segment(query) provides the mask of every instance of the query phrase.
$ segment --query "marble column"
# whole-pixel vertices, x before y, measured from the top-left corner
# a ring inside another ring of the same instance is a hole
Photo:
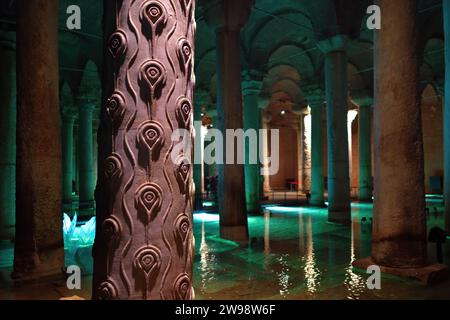
[[[79,152],[79,206],[80,210],[89,209],[94,207],[94,189],[95,187],[94,174],[93,138],[93,112],[95,107],[91,104],[87,103],[81,103],[79,109],[78,153]]]
[[[374,191],[374,221],[372,243],[372,258],[379,265],[398,268],[412,268],[423,267],[427,261],[427,234],[424,193],[424,160],[420,108],[420,98],[418,90],[419,76],[419,55],[417,45],[417,2],[408,0],[379,0],[378,3],[383,11],[382,30],[375,32],[374,58],[375,98],[374,116],[375,164]]]
[[[334,222],[348,224],[351,220],[350,197],[349,160],[349,152],[347,121],[348,103],[347,55],[346,50],[347,40],[346,36],[340,35],[321,41],[318,45],[325,55],[325,82],[327,109],[327,132],[328,154],[328,215],[329,221]]]
[[[450,234],[450,0],[443,0],[443,14],[444,20],[445,42],[445,79],[444,100],[445,98],[444,107],[444,122],[443,126],[444,130],[444,191],[445,206],[446,228],[447,234]]]
[[[324,170],[323,147],[323,99],[316,102],[310,102],[311,114],[311,186],[311,192],[310,205],[320,207],[324,206]]]
[[[372,107],[369,105],[365,106],[359,106],[358,123],[358,137],[359,153],[358,198],[361,201],[368,202],[372,201],[372,141],[371,137],[372,133],[371,123]]]
[[[0,118],[0,135],[2,138],[0,141],[0,240],[13,240],[15,231],[15,214],[16,170],[16,45],[15,32],[0,33],[0,70],[2,70],[0,77],[0,103],[2,106],[2,115]]]
[[[194,109],[195,1],[150,1],[118,0],[104,2],[104,33],[108,39],[105,46],[103,89],[105,93],[98,136],[99,152],[99,177],[96,190],[97,234],[93,250],[94,260],[93,299],[148,300],[189,300],[194,298],[192,282],[194,251],[193,228],[193,198],[194,194],[192,144],[194,138],[193,117]],[[176,141],[174,133],[182,131],[184,139]]]
[[[216,63],[218,128],[224,135],[224,147],[234,144],[234,153],[238,154],[236,144],[226,139],[225,135],[226,129],[243,129],[243,116],[241,82],[241,51],[240,32],[247,19],[250,12],[250,0],[230,0],[226,1],[222,0],[205,13],[205,20],[216,29],[216,50],[217,58]],[[238,164],[236,160],[234,164],[218,164],[218,193],[220,224],[220,233],[222,238],[239,242],[246,242],[248,238],[248,225],[246,207],[244,169],[244,165]]]
[[[63,165],[62,163],[63,171],[63,205],[65,210],[72,210],[72,196],[73,166],[74,153],[73,152],[74,130],[74,123],[75,119],[73,115],[64,114],[62,117],[62,153]]]
[[[247,143],[244,153],[246,157],[244,170],[245,174],[245,186],[246,204],[247,212],[255,213],[259,213],[260,209],[260,202],[261,196],[260,191],[261,169],[258,159],[260,143],[259,142],[259,131],[261,128],[261,119],[258,105],[259,95],[261,91],[262,83],[261,81],[247,79],[242,82],[242,90],[244,114],[244,131],[253,130],[256,132],[257,141],[256,146],[252,144]],[[254,152],[253,156],[257,158],[257,163],[250,163],[250,152]]]
[[[62,231],[62,161],[60,125],[58,63],[58,0],[17,0],[17,95],[18,99],[17,110],[17,169],[16,234],[13,278],[17,281],[28,280],[60,275],[64,262],[64,249]]]

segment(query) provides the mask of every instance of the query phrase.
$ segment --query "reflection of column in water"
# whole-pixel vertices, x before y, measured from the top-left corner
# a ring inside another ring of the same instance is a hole
[[[365,283],[363,278],[359,275],[353,272],[353,263],[360,254],[360,229],[359,214],[354,216],[352,221],[350,251],[350,261],[346,269],[345,282],[349,292],[348,299],[358,299],[360,295],[363,291],[365,287]]]
[[[264,251],[266,255],[270,254],[270,212],[268,211],[264,211],[265,230],[264,239]]]
[[[360,219],[359,214],[353,217],[352,224],[352,231],[351,240],[352,238],[351,245],[351,254],[352,262],[358,258],[360,257],[360,238],[361,230]]]
[[[206,222],[202,221],[202,231],[201,235],[200,254],[200,265],[202,282],[202,291],[206,289],[207,285],[208,264],[208,261],[209,249],[206,242],[205,237],[205,223]]]
[[[307,289],[309,293],[314,294],[317,290],[320,283],[320,272],[316,265],[314,249],[313,237],[312,218],[309,216],[307,226],[307,243],[306,241],[307,248],[306,259],[304,269]]]
[[[304,246],[304,228],[303,219],[303,215],[301,212],[299,215],[299,252],[301,257],[303,257],[305,251]]]

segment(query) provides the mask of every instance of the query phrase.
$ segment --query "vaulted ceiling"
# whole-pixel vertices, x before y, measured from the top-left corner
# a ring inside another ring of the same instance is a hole
[[[349,92],[356,100],[371,97],[373,89],[373,32],[366,28],[366,9],[373,1],[321,0],[256,0],[252,8],[248,22],[242,30],[241,43],[242,69],[247,70],[256,70],[262,75],[263,83],[262,96],[276,99],[281,96],[295,104],[303,104],[306,98],[304,93],[312,87],[323,88],[323,55],[316,46],[316,41],[338,33],[345,33],[350,36],[349,55]],[[64,99],[69,101],[70,92],[74,97],[92,95],[100,96],[101,87],[100,76],[103,52],[102,20],[103,10],[102,1],[82,0],[60,0],[59,31],[60,71],[61,89],[64,85]],[[418,15],[420,23],[421,51],[423,55],[423,63],[421,70],[423,89],[428,83],[438,87],[443,84],[444,58],[441,0],[421,0]],[[196,76],[198,89],[211,92],[211,109],[215,99],[215,67],[216,63],[215,40],[215,33],[206,23],[204,16],[204,7],[215,5],[218,0],[197,0]],[[15,0],[0,0],[0,32],[15,29]],[[69,15],[66,11],[69,6],[74,4],[80,6],[82,15],[81,31],[67,30],[66,21]]]

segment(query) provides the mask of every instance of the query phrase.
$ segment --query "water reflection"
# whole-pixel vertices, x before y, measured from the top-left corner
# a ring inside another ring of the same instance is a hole
[[[201,291],[204,293],[208,286],[210,281],[214,279],[213,272],[214,268],[215,256],[211,251],[206,241],[205,230],[205,221],[202,221],[201,235],[200,252],[200,264],[201,284]]]
[[[364,292],[365,286],[365,281],[363,277],[357,274],[353,270],[353,263],[357,258],[359,253],[360,247],[360,236],[361,230],[359,213],[353,217],[351,228],[351,234],[350,257],[350,261],[346,269],[346,273],[344,282],[348,290],[348,294],[347,298],[351,300],[359,299],[360,295]]]
[[[264,223],[265,227],[264,236],[264,253],[267,255],[271,254],[270,253],[270,212],[266,210],[265,212],[264,210]]]
[[[302,258],[305,259],[304,270],[307,290],[310,294],[314,294],[317,290],[320,285],[320,277],[321,273],[319,269],[316,264],[315,254],[314,249],[313,235],[312,220],[311,216],[309,216],[307,224],[307,240],[306,242],[307,250],[306,257]]]

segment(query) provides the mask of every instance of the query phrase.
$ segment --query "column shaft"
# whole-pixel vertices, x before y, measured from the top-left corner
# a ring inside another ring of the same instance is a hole
[[[58,0],[18,0],[17,5],[18,18],[17,23],[17,94],[18,98],[17,115],[17,170],[16,235],[13,277],[18,280],[33,279],[60,274],[64,263],[64,254],[62,232],[62,166],[60,120],[58,86],[58,34],[57,30]]]
[[[374,136],[375,142],[374,212],[374,221],[372,245],[372,255],[375,262],[383,266],[404,268],[409,267],[420,267],[426,265],[426,222],[424,192],[424,159],[421,126],[420,101],[418,90],[419,74],[416,23],[417,2],[406,0],[378,0],[383,11],[382,30],[375,32],[374,60],[375,80]]]
[[[300,136],[302,140],[301,147],[301,153],[302,163],[301,161],[302,168],[301,173],[302,171],[302,188],[304,193],[311,193],[311,176],[312,170],[311,165],[312,167],[311,158],[311,146],[312,142],[310,140],[311,134],[310,129],[311,131],[311,121],[310,123],[311,116],[309,115],[302,114],[300,118],[301,123],[301,127]]]
[[[241,84],[240,45],[240,28],[230,30],[226,28],[217,29],[216,37],[217,41],[217,92],[218,126],[220,131],[225,135],[226,129],[243,129],[243,116]],[[245,194],[244,165],[235,163],[236,164],[228,164],[218,165],[219,181],[218,185],[221,237],[227,239],[235,241],[246,241],[248,238],[248,229]],[[228,141],[224,136],[224,146],[226,149],[227,144],[234,145],[236,156],[237,152],[236,144],[232,141]]]
[[[311,142],[312,146],[311,157],[311,195],[310,204],[314,206],[324,206],[324,170],[323,147],[323,107],[321,103],[316,105],[311,105]]]
[[[443,126],[444,130],[444,192],[445,208],[446,226],[447,234],[450,234],[450,0],[443,0],[443,13],[444,19],[445,41],[445,88],[444,117],[444,122]]]
[[[2,72],[0,75],[0,102],[3,111],[0,120],[0,135],[2,138],[0,141],[0,240],[13,240],[15,231],[15,203],[16,169],[16,59],[15,36],[12,32],[6,36],[0,35],[0,69]]]
[[[63,117],[62,136],[62,145],[63,149],[62,153],[63,163],[63,202],[64,206],[67,210],[71,210],[72,199],[73,163],[73,147],[74,121],[74,117]]]
[[[245,175],[245,184],[246,206],[248,212],[256,213],[260,211],[260,200],[261,196],[260,192],[261,170],[259,162],[255,164],[250,163],[251,155],[254,156],[258,159],[260,142],[259,141],[259,131],[261,127],[261,118],[258,106],[258,98],[260,86],[260,83],[255,81],[243,81],[244,119],[244,131],[250,130],[256,132],[256,141],[253,143],[247,143],[245,150],[246,160],[244,169]],[[251,133],[249,136],[253,136]]]
[[[327,109],[327,130],[328,152],[328,191],[329,213],[329,220],[335,222],[348,223],[350,220],[350,193],[348,139],[347,120],[348,105],[347,104],[348,93],[347,80],[347,56],[346,51],[332,51],[327,53],[325,59],[325,78]]]
[[[79,197],[80,209],[85,209],[92,208],[94,204],[94,189],[95,187],[93,161],[93,120],[92,115],[94,107],[89,105],[84,105],[80,107],[79,114],[79,135],[78,139],[79,147],[78,149],[79,153]]]
[[[99,178],[96,193],[97,217],[97,234],[94,251],[93,299],[165,300],[187,300],[193,298],[192,277],[194,247],[192,230],[193,222],[192,210],[193,188],[192,144],[186,148],[172,137],[176,129],[183,129],[183,142],[193,142],[194,85],[193,81],[195,17],[195,1],[150,1],[120,0],[104,2],[104,33],[109,39],[105,47],[104,99],[99,130]]]
[[[359,160],[358,193],[358,197],[360,201],[372,201],[372,162],[371,123],[371,113],[372,109],[371,106],[359,106],[358,127],[358,131],[359,139],[358,137],[359,149]]]

